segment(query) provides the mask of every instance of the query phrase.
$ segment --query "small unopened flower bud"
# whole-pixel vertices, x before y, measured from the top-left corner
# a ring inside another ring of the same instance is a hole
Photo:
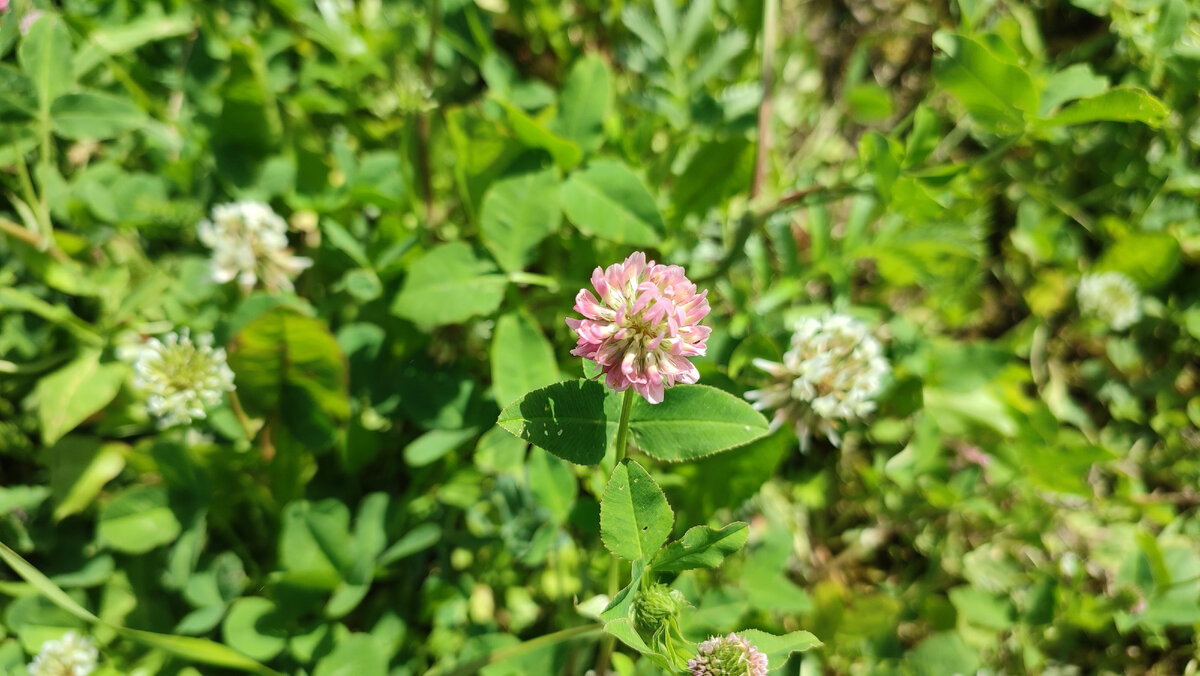
[[[679,590],[671,589],[661,583],[654,583],[638,593],[634,600],[633,607],[635,625],[639,632],[645,634],[652,634],[666,623],[677,619],[680,612],[686,605],[686,601]]]
[[[1116,331],[1122,331],[1138,321],[1142,316],[1139,290],[1133,281],[1119,272],[1109,272],[1085,274],[1081,279],[1077,291],[1078,302],[1082,314],[1099,318]]]
[[[687,666],[692,676],[766,676],[768,672],[768,661],[765,655],[746,639],[738,634],[732,633],[724,637],[713,637],[701,644],[697,656],[689,661]]]
[[[691,651],[692,644],[683,637],[679,627],[679,614],[688,604],[682,593],[659,583],[652,583],[643,587],[634,598],[633,607],[633,622],[638,633],[647,644],[661,655],[666,657],[670,668],[682,669]]]
[[[38,654],[28,668],[29,676],[86,676],[96,669],[99,653],[92,640],[69,630],[60,639],[45,641],[41,646]]]

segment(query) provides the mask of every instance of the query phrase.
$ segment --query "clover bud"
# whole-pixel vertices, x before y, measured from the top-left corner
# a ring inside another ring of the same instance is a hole
[[[679,627],[679,614],[688,603],[679,591],[671,589],[661,583],[652,583],[642,588],[634,598],[633,607],[633,619],[635,628],[646,643],[660,655],[666,658],[671,668],[682,670],[691,651],[692,644],[683,637]]]
[[[678,590],[670,589],[662,583],[655,583],[640,591],[635,598],[633,606],[635,626],[642,635],[652,634],[665,624],[677,620],[679,612],[686,606],[686,601]]]

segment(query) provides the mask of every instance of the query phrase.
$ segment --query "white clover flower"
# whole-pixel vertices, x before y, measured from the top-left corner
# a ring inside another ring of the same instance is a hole
[[[765,388],[747,392],[745,396],[757,410],[776,410],[771,428],[776,429],[785,422],[794,423],[803,448],[807,448],[809,435],[814,427],[822,432],[836,445],[841,444],[836,425],[864,418],[875,410],[874,399],[879,393],[890,370],[880,343],[870,333],[866,325],[846,315],[831,313],[819,318],[807,317],[798,322],[791,338],[790,349],[784,354],[782,364],[756,358],[754,365],[772,376],[775,380]]]
[[[46,641],[41,646],[39,653],[28,667],[29,676],[86,676],[95,670],[100,654],[91,639],[80,635],[73,631],[69,631],[59,639]]]
[[[214,280],[222,284],[236,279],[244,290],[249,291],[261,280],[265,287],[272,291],[289,291],[293,289],[292,279],[313,264],[310,259],[293,255],[288,247],[287,223],[266,204],[245,201],[214,206],[211,220],[203,220],[196,226],[199,240],[213,250],[211,262]]]
[[[1119,272],[1111,271],[1107,272],[1085,274],[1080,280],[1077,291],[1077,297],[1081,312],[1086,315],[1097,317],[1109,325],[1113,330],[1121,331],[1136,323],[1141,317],[1141,307],[1139,290],[1131,279]]]
[[[134,386],[147,392],[147,409],[151,415],[157,418],[162,428],[206,418],[206,409],[219,403],[224,392],[234,390],[234,374],[227,364],[225,351],[221,348],[213,348],[213,335],[203,333],[193,343],[188,330],[184,327],[179,334],[173,332],[165,335],[162,340],[151,338],[144,343],[133,358]]]

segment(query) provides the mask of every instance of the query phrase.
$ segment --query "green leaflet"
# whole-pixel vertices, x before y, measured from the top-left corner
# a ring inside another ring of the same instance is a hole
[[[714,568],[720,565],[726,557],[742,548],[749,534],[747,523],[736,522],[715,530],[707,526],[697,526],[690,529],[678,540],[671,543],[658,552],[651,562],[651,568],[657,572],[674,572],[700,568]]]
[[[632,409],[630,427],[632,438],[641,451],[659,460],[672,461],[692,460],[748,443],[769,432],[768,421],[744,400],[712,387],[697,385],[679,385],[668,390],[662,403],[654,405],[637,396]],[[598,382],[582,379],[553,385],[529,393],[504,409],[497,422],[510,432],[569,461],[579,464],[596,464],[603,458],[606,446],[612,443],[619,419],[619,399]]]
[[[659,549],[670,533],[674,520],[674,515],[662,491],[649,474],[636,462],[627,458],[614,468],[601,500],[601,536],[606,547],[614,554],[628,560],[646,559]]]

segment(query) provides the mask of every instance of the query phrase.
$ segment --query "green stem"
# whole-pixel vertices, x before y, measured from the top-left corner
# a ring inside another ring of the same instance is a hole
[[[632,406],[636,392],[631,388],[625,391],[622,406],[622,410],[617,433],[615,445],[615,454],[614,466],[620,463],[625,456],[628,442],[629,424]]]
[[[0,310],[8,310],[27,311],[64,328],[88,345],[101,347],[106,344],[105,339],[88,324],[80,319],[64,306],[51,304],[31,294],[16,288],[0,288]]]
[[[637,394],[631,387],[625,391],[622,404],[622,410],[615,442],[615,453],[614,466],[619,465],[625,456],[628,443],[629,424],[633,402]],[[599,676],[607,676],[612,653],[615,647],[615,636],[607,634],[601,644],[597,659],[595,673]],[[619,560],[615,555],[611,558],[608,581],[608,595],[610,599],[615,597],[619,589],[620,576],[619,565]]]
[[[21,374],[36,374],[50,369],[63,363],[71,355],[62,353],[33,362],[23,363],[16,363],[5,360],[0,360],[0,373]]]
[[[253,442],[258,430],[251,422],[249,418],[245,412],[235,391],[229,391],[229,397],[230,407],[245,434],[248,441]]]
[[[778,0],[764,0],[763,5],[762,48],[761,78],[762,86],[762,96],[758,116],[758,143],[756,151],[755,166],[749,196],[752,201],[760,195],[766,177],[771,147],[771,131],[770,127],[774,78],[773,60],[776,41],[776,27],[778,12]]]
[[[65,262],[69,260],[68,256],[60,249],[53,245],[53,242],[46,242],[38,232],[29,230],[10,220],[0,217],[0,232],[26,243],[40,251],[47,251],[57,262]]]
[[[18,150],[17,154],[21,159],[21,166],[24,171],[27,184],[27,201],[30,207],[35,210],[38,222],[43,230],[42,234],[47,246],[55,246],[53,227],[49,214],[48,191],[45,181],[54,164],[54,150],[50,114],[50,101],[39,100],[39,115],[38,119],[40,135],[38,164],[41,171],[37,175],[40,191],[34,194],[28,170],[22,155]],[[48,98],[42,95],[41,99]]]
[[[615,636],[606,633],[599,650],[595,672],[597,676],[607,676],[608,670],[615,644]],[[614,555],[610,562],[608,585],[608,595],[610,600],[615,597],[619,589],[619,559]]]
[[[0,217],[0,231],[13,238],[17,239],[37,248],[42,249],[42,241],[38,233],[26,229],[15,223],[4,218]]]
[[[44,200],[37,193],[34,187],[31,175],[23,153],[17,147],[15,155],[17,160],[18,177],[25,202],[33,216],[33,218],[41,232],[42,241],[39,247],[43,250],[47,250],[55,245],[52,226],[49,222],[48,211],[45,207]]]
[[[558,280],[550,276],[520,271],[508,273],[508,280],[516,284],[542,286],[552,290],[557,290],[559,285]]]

